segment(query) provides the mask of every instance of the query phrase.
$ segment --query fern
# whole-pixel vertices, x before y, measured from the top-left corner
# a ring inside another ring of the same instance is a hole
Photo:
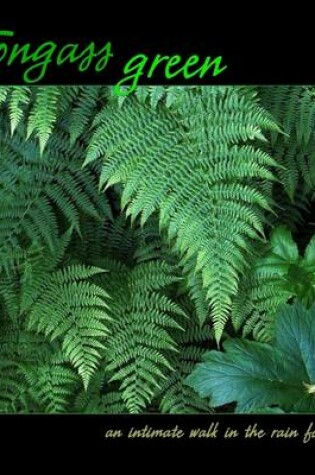
[[[24,368],[25,377],[29,387],[30,394],[44,413],[59,413],[66,412],[74,390],[77,385],[77,381],[75,373],[64,365],[62,358],[55,357],[36,366],[35,365],[29,368]]]
[[[70,141],[73,145],[86,129],[90,121],[92,121],[97,111],[97,102],[100,97],[100,89],[93,86],[88,86],[86,87],[81,87],[79,93],[79,97],[76,101],[75,105],[71,111],[69,127]]]
[[[159,395],[159,410],[163,413],[175,413],[188,414],[202,412],[210,412],[208,403],[197,395],[198,394],[185,384],[185,379],[192,371],[196,363],[202,362],[202,356],[212,340],[212,331],[208,325],[200,326],[193,308],[189,299],[185,298],[180,301],[186,313],[190,315],[189,319],[182,317],[180,320],[181,329],[174,329],[172,333],[173,337],[178,344],[179,351],[171,356],[171,363],[175,370],[169,372],[161,388]]]
[[[62,351],[64,356],[77,370],[83,381],[85,387],[88,387],[89,380],[95,371],[101,356],[100,350],[104,348],[103,341],[108,333],[105,322],[108,318],[106,301],[108,294],[103,290],[86,280],[100,271],[99,269],[89,268],[82,266],[70,266],[54,272],[37,286],[31,281],[32,294],[36,296],[29,308],[25,305],[23,310],[28,312],[28,329],[43,333],[51,341],[58,339],[62,341]],[[23,290],[30,294],[30,290]]]
[[[2,105],[6,101],[9,90],[9,87],[7,86],[0,86],[0,105]]]
[[[34,412],[39,409],[41,409],[31,396],[23,368],[23,365],[27,365],[31,368],[36,368],[41,361],[47,361],[51,356],[51,350],[42,339],[25,331],[22,323],[20,319],[11,320],[3,318],[3,313],[0,328],[1,332],[0,347],[1,355],[0,372],[1,376],[0,385],[0,413],[13,413]],[[5,308],[2,309],[5,316]]]
[[[108,105],[97,116],[95,122],[96,129],[88,149],[86,164],[104,156],[104,163],[100,180],[100,187],[122,183],[124,187],[121,203],[133,220],[139,215],[144,224],[154,211],[160,210],[160,228],[168,228],[169,240],[174,240],[174,249],[185,259],[194,258],[196,270],[202,271],[203,284],[207,290],[207,297],[212,307],[216,336],[218,342],[230,311],[232,298],[238,290],[238,272],[245,263],[245,256],[250,247],[249,241],[263,236],[261,210],[270,208],[268,201],[251,180],[274,180],[270,168],[276,164],[267,154],[249,145],[250,141],[263,138],[262,130],[276,128],[274,122],[253,99],[232,88],[201,88],[196,91],[187,91],[176,118],[164,108],[153,110],[129,98],[121,110]]]
[[[115,413],[123,413],[127,412],[126,406],[122,398],[122,394],[117,390],[115,391],[110,388],[106,379],[106,375],[102,367],[94,376],[89,386],[88,391],[81,391],[76,397],[74,405],[75,412],[84,413],[94,413],[98,414]]]
[[[16,362],[2,359],[0,363],[0,372],[1,376],[0,385],[0,413],[18,413],[28,409],[28,405],[25,399],[26,389],[23,384],[22,378],[18,371],[18,367]]]
[[[157,390],[165,377],[165,371],[173,368],[166,356],[167,352],[177,351],[176,343],[168,332],[170,328],[180,328],[174,317],[183,315],[183,310],[162,293],[162,289],[173,283],[176,279],[171,270],[166,264],[155,262],[140,264],[130,271],[124,265],[109,261],[107,266],[110,270],[108,277],[108,283],[103,281],[113,299],[110,311],[112,318],[111,333],[106,346],[105,356],[107,361],[106,370],[112,374],[111,381],[119,381],[123,400],[128,411],[132,413],[139,413],[152,401]],[[107,278],[103,275],[102,280]]]
[[[213,411],[204,399],[185,383],[195,365],[199,366],[205,352],[237,332],[261,341],[271,341],[279,323],[278,312],[284,302],[301,301],[307,308],[314,304],[314,225],[312,218],[314,203],[314,159],[315,95],[313,86],[249,87],[205,87],[153,86],[139,87],[132,96],[117,98],[109,86],[68,86],[30,87],[2,86],[0,94],[0,412],[14,413],[57,412],[108,413],[141,412],[188,413]],[[220,362],[225,353],[215,353]]]
[[[58,86],[49,86],[44,88],[40,88],[37,93],[35,102],[29,116],[27,132],[28,138],[35,131],[36,134],[39,140],[39,146],[41,154],[42,154],[56,122],[58,100],[60,92]]]
[[[26,107],[30,100],[31,96],[31,90],[29,87],[17,86],[12,88],[9,105],[9,111],[11,127],[12,136],[15,131],[23,117],[24,112],[24,108]]]
[[[280,134],[275,130],[271,135],[271,148],[276,159],[283,167],[279,169],[279,176],[286,192],[292,201],[295,201],[296,194],[298,190],[299,183],[302,183],[305,191],[310,192],[314,190],[315,175],[314,158],[314,150],[315,138],[314,134],[315,114],[314,88],[306,86],[286,86],[276,87],[275,86],[262,88],[261,91],[262,103],[268,108],[283,129],[284,134]]]
[[[238,295],[233,304],[232,320],[237,331],[243,325],[243,335],[247,336],[251,331],[258,340],[268,341],[272,339],[274,330],[275,316],[286,302],[296,300],[308,307],[312,305],[315,299],[315,237],[311,239],[305,250],[304,257],[300,256],[298,248],[287,228],[280,226],[273,231],[267,248],[253,263],[253,270],[245,277]]]
[[[59,140],[60,151],[56,151],[56,147],[47,147],[44,156],[40,157],[39,151],[35,143],[31,141],[25,143],[23,139],[23,127],[21,133],[17,131],[12,139],[8,143],[4,124],[4,131],[0,136],[1,161],[0,166],[0,198],[2,204],[0,214],[0,266],[10,267],[10,262],[15,262],[22,259],[25,254],[27,245],[31,242],[47,246],[52,250],[56,247],[59,233],[64,227],[61,215],[80,233],[80,213],[85,213],[98,219],[105,215],[110,219],[111,211],[105,196],[100,196],[92,184],[94,180],[92,171],[82,172],[79,159],[80,149],[70,151],[67,143],[64,148],[62,143],[63,137],[62,131],[56,132],[55,138]],[[9,257],[9,263],[4,263]]]

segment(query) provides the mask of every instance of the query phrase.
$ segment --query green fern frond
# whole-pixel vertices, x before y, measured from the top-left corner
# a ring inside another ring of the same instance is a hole
[[[139,102],[143,104],[148,103],[152,109],[156,109],[157,106],[162,103],[168,108],[177,109],[175,108],[179,106],[182,99],[184,96],[186,90],[196,88],[196,86],[185,86],[185,89],[181,86],[163,86],[138,86],[134,93],[133,93]],[[122,107],[125,102],[132,96],[117,96],[113,91],[114,88],[111,88],[110,93],[110,97],[116,101],[117,101],[119,107]]]
[[[33,242],[47,246],[52,250],[56,248],[59,232],[64,226],[61,215],[80,233],[80,213],[85,213],[95,219],[101,219],[106,216],[111,220],[111,210],[105,195],[99,194],[96,188],[93,170],[81,171],[81,149],[73,147],[70,150],[68,142],[64,147],[62,140],[64,136],[60,130],[56,131],[50,145],[46,147],[44,155],[40,157],[37,145],[31,140],[24,142],[24,129],[19,127],[8,143],[6,132],[8,128],[2,116],[3,126],[0,133],[0,148],[1,152],[0,173],[0,199],[2,204],[0,212],[0,267],[5,265],[21,259],[24,255],[27,242]],[[59,139],[59,149],[57,153],[53,141]]]
[[[165,377],[165,371],[172,368],[165,353],[177,351],[176,343],[170,335],[169,329],[180,327],[174,318],[183,314],[183,310],[163,293],[163,289],[177,280],[171,267],[161,262],[153,262],[137,265],[132,271],[121,264],[108,261],[107,266],[111,272],[101,277],[112,298],[109,314],[112,318],[110,332],[105,351],[105,357],[107,361],[106,370],[112,374],[111,381],[119,382],[123,401],[128,411],[132,413],[139,413],[151,403],[158,388]]]
[[[78,381],[75,373],[70,368],[66,367],[62,359],[56,357],[51,360],[38,365],[24,368],[24,375],[29,387],[29,390],[32,397],[37,403],[43,413],[60,413],[67,412],[67,410],[70,406],[71,397],[75,389],[78,385]]]
[[[58,101],[60,94],[60,89],[56,86],[48,86],[37,89],[36,99],[29,116],[27,132],[27,137],[30,137],[34,131],[39,140],[39,146],[41,154],[42,154],[55,125],[57,118]]]
[[[8,86],[0,86],[0,107],[1,105],[1,104],[5,103],[6,100],[9,92],[10,91],[10,87]]]
[[[12,88],[8,105],[11,125],[11,134],[13,135],[15,131],[23,117],[25,112],[25,107],[29,104],[31,97],[31,88],[24,86],[13,86]]]
[[[92,121],[97,111],[97,103],[100,97],[100,88],[93,86],[80,87],[79,93],[74,106],[71,112],[70,117],[69,131],[70,137],[70,143],[74,144],[81,135]]]
[[[179,352],[175,354],[171,355],[171,361],[175,371],[169,372],[163,384],[159,394],[159,409],[162,413],[185,414],[211,412],[207,401],[199,397],[196,392],[189,388],[184,383],[185,378],[190,374],[197,362],[201,362],[203,355],[213,338],[212,332],[209,324],[201,325],[199,320],[190,301],[186,298],[183,298],[179,301],[185,310],[190,316],[189,320],[182,318],[180,323],[184,331],[175,329],[173,331],[173,335],[178,344]]]
[[[0,413],[13,413],[26,412],[28,407],[27,399],[26,395],[27,389],[19,372],[18,363],[13,361],[7,360],[2,358],[0,362]]]
[[[94,284],[88,282],[88,278],[103,270],[78,265],[64,268],[46,276],[45,280],[40,283],[40,288],[35,290],[36,300],[32,304],[28,314],[28,329],[44,334],[51,342],[57,339],[61,342],[63,355],[77,370],[83,381],[84,387],[87,388],[90,379],[96,369],[101,358],[105,339],[108,335],[108,329],[105,322],[109,320],[108,313],[108,307],[105,302],[108,298],[108,294],[102,289]],[[34,287],[34,281],[30,285]]]
[[[314,148],[315,142],[314,126],[315,122],[315,111],[314,88],[307,86],[280,86],[278,87],[270,86],[260,88],[260,96],[262,100],[262,104],[268,109],[282,127],[284,133],[279,133],[279,131],[273,131],[271,135],[271,148],[273,156],[282,167],[279,170],[279,176],[285,190],[292,202],[298,199],[297,192],[300,183],[303,183],[305,191],[309,192],[314,190],[315,176]]]
[[[118,391],[113,391],[107,382],[108,376],[102,367],[100,368],[93,377],[90,383],[88,390],[79,392],[75,400],[74,407],[76,412],[92,414],[106,414],[115,413],[117,414],[127,412],[126,407],[122,399],[122,394]]]
[[[282,305],[286,303],[293,296],[288,291],[284,289],[278,276],[261,271],[259,269],[242,282],[239,292],[234,300],[232,308],[232,321],[234,326],[237,331],[242,328],[242,333],[245,338],[252,333],[256,340],[264,342],[271,341],[273,337],[274,330],[275,316]]]
[[[104,108],[95,119],[96,130],[89,145],[85,165],[101,157],[104,161],[99,185],[108,187],[118,183],[123,184],[122,203],[133,222],[140,214],[142,225],[158,209],[160,213],[160,228],[166,228],[176,251],[186,259],[194,259],[196,269],[201,271],[208,298],[212,308],[217,341],[220,339],[231,308],[232,297],[237,293],[239,274],[246,260],[246,253],[250,248],[250,240],[262,238],[263,234],[263,223],[261,217],[261,209],[271,209],[268,200],[255,185],[259,181],[269,181],[274,179],[270,169],[277,165],[269,155],[249,144],[255,140],[264,140],[263,129],[279,130],[271,118],[242,88],[237,94],[233,88],[221,87],[210,87],[187,91],[176,116],[161,106],[154,110],[129,97],[121,111],[112,105]]]
[[[24,365],[37,366],[39,362],[51,357],[51,349],[40,339],[36,335],[32,335],[25,331],[23,322],[14,317],[14,321],[4,318],[5,312],[0,319],[0,372],[1,376],[0,381],[0,413],[26,413],[35,412],[38,408],[37,404],[30,395],[28,383],[25,378],[22,366]]]

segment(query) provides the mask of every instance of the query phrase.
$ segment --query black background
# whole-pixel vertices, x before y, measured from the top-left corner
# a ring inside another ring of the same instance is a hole
[[[141,84],[286,84],[315,84],[315,61],[311,46],[313,42],[312,32],[314,27],[307,28],[307,15],[303,14],[303,35],[295,30],[289,20],[278,22],[271,13],[258,22],[261,12],[252,20],[248,19],[241,21],[231,14],[227,22],[223,12],[198,16],[197,9],[188,11],[185,17],[169,18],[162,8],[156,8],[160,15],[151,12],[152,24],[147,16],[139,17],[136,9],[131,8],[133,17],[129,19],[129,12],[125,13],[126,25],[120,23],[124,7],[117,5],[117,11],[114,18],[109,14],[104,13],[90,18],[87,11],[85,20],[79,19],[75,15],[70,20],[56,10],[40,17],[25,20],[20,17],[6,19],[0,15],[0,30],[15,30],[15,38],[3,39],[10,44],[17,44],[31,43],[32,49],[46,41],[55,41],[60,47],[69,43],[78,43],[83,46],[93,41],[100,48],[109,40],[112,44],[114,56],[104,71],[98,74],[90,70],[83,73],[77,72],[75,64],[56,67],[52,64],[48,66],[46,75],[41,84],[113,84],[123,77],[123,66],[135,54],[143,53],[153,59],[156,54],[169,55],[180,54],[184,59],[196,53],[200,58],[222,56],[222,65],[229,66],[223,73],[213,78],[210,73],[197,82],[195,78],[188,80],[179,77],[167,82],[162,69],[158,67],[149,83],[144,77],[139,80]],[[28,65],[20,66],[15,63],[9,67],[0,61],[0,84],[22,84],[22,73]],[[299,24],[299,13],[295,12],[294,25]],[[280,30],[284,25],[286,30]]]
[[[93,41],[101,45],[108,41],[112,42],[114,54],[111,65],[102,75],[97,77],[91,73],[77,73],[73,67],[54,68],[50,66],[43,84],[112,84],[122,77],[122,68],[126,61],[135,53],[144,53],[153,58],[157,54],[181,54],[184,58],[197,53],[200,57],[221,55],[228,69],[216,78],[208,77],[202,84],[315,84],[315,63],[312,48],[312,29],[307,26],[307,11],[300,14],[294,10],[294,18],[290,20],[287,14],[280,20],[274,17],[274,12],[258,3],[251,6],[252,20],[247,16],[241,22],[227,6],[225,12],[215,12],[210,4],[208,12],[203,12],[200,6],[194,5],[185,9],[186,17],[180,12],[170,17],[169,6],[151,4],[140,13],[140,7],[131,6],[132,18],[122,4],[113,4],[113,11],[101,10],[90,14],[90,1],[81,7],[77,7],[72,16],[66,18],[63,10],[44,3],[38,6],[27,4],[28,16],[24,16],[20,9],[17,17],[0,15],[0,30],[12,30],[16,32],[15,41],[19,43],[29,42],[35,46],[52,39],[61,45],[71,42],[86,43]],[[200,459],[194,459],[196,450],[206,463],[205,471],[215,471],[211,464],[219,459],[220,471],[225,469],[226,464],[232,461],[235,470],[243,469],[256,451],[263,455],[258,464],[268,463],[271,449],[279,454],[285,448],[285,455],[278,458],[276,462],[295,458],[298,451],[314,453],[315,439],[307,444],[302,444],[301,439],[273,440],[269,438],[245,440],[241,437],[232,440],[222,439],[187,439],[171,440],[155,439],[151,440],[122,438],[111,440],[104,438],[105,429],[121,429],[127,433],[131,426],[141,428],[147,424],[157,429],[173,428],[176,424],[186,431],[198,426],[206,429],[213,422],[219,422],[222,428],[230,426],[242,432],[247,425],[255,422],[267,432],[274,428],[293,428],[303,433],[311,422],[315,421],[315,415],[265,416],[259,415],[167,416],[163,415],[117,416],[64,415],[60,416],[35,415],[25,416],[16,415],[8,416],[2,415],[0,421],[1,458],[13,449],[16,456],[10,456],[11,464],[19,460],[22,449],[27,449],[28,458],[21,458],[23,465],[28,459],[32,462],[40,447],[47,463],[52,463],[64,452],[71,461],[83,459],[87,452],[87,446],[91,448],[89,454],[99,454],[103,459],[103,471],[108,471],[107,462],[109,455],[116,451],[120,454],[116,461],[117,465],[132,461],[126,456],[127,449],[141,458],[152,449],[156,457],[148,462],[147,471],[157,464],[166,464],[161,454],[166,450],[176,453],[176,449],[180,450],[179,458],[198,465]],[[0,61],[0,84],[21,84],[21,74],[24,68],[7,67]],[[166,81],[162,74],[156,74],[150,84],[162,84]],[[188,81],[176,79],[175,84],[194,84]],[[303,36],[295,27],[302,25]],[[232,450],[241,455],[230,457]],[[79,21],[77,13],[83,14]],[[71,453],[70,447],[75,447]]]
[[[280,415],[276,416],[223,414],[203,415],[156,415],[1,415],[0,421],[1,459],[8,457],[12,464],[11,450],[15,453],[14,462],[31,462],[37,460],[37,454],[43,454],[47,468],[65,456],[70,463],[80,465],[85,460],[90,463],[100,459],[104,470],[108,471],[109,460],[113,459],[120,470],[122,466],[132,467],[145,464],[148,470],[155,470],[159,467],[169,471],[169,465],[163,454],[169,454],[176,459],[176,464],[185,464],[186,471],[190,466],[195,472],[202,462],[208,464],[203,468],[210,472],[225,470],[230,466],[233,470],[242,470],[247,467],[256,470],[267,466],[268,472],[292,460],[293,468],[299,462],[298,455],[305,464],[308,457],[313,460],[315,438],[303,444],[303,435],[312,422],[315,431],[315,415]],[[158,438],[127,438],[130,428],[141,429],[147,425],[155,429],[173,429],[176,425],[187,433],[182,439]],[[190,430],[197,428],[208,430],[210,423],[219,423],[218,438],[188,438]],[[254,423],[268,434],[263,438],[244,439],[244,428]],[[288,439],[269,438],[273,429],[284,430],[288,428],[298,431],[300,437]],[[227,426],[238,430],[240,434],[238,438],[226,439],[223,435]],[[124,437],[111,439],[105,437],[106,430],[123,430]],[[277,458],[270,458],[275,454]]]

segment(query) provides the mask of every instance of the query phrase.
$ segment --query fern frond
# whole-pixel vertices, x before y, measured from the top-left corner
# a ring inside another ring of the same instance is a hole
[[[210,412],[208,403],[197,395],[197,393],[187,386],[184,382],[185,378],[190,374],[196,363],[202,361],[202,356],[211,343],[213,339],[212,331],[209,325],[201,325],[190,301],[187,297],[180,300],[181,305],[190,316],[189,320],[184,318],[179,321],[183,330],[174,329],[172,334],[178,344],[179,352],[175,354],[171,355],[171,361],[175,371],[169,372],[162,386],[159,396],[159,410],[163,413],[181,414]]]
[[[10,91],[10,87],[8,86],[0,86],[0,107],[1,105],[1,104],[5,103],[6,100],[9,92]]]
[[[81,134],[85,131],[89,124],[93,119],[97,111],[97,103],[100,97],[100,88],[93,86],[80,87],[79,93],[74,106],[71,112],[70,119],[69,129],[70,139],[70,143],[74,144]]]
[[[111,381],[119,382],[122,399],[128,411],[132,413],[138,413],[145,409],[152,401],[157,390],[165,377],[165,371],[172,368],[165,353],[177,351],[176,343],[170,335],[169,329],[180,327],[174,318],[183,314],[183,310],[163,293],[163,289],[176,280],[172,268],[162,262],[153,262],[137,265],[132,271],[121,264],[108,261],[107,266],[111,272],[101,277],[112,298],[109,314],[112,318],[110,332],[105,351],[105,357],[107,361],[106,371],[111,373]]]
[[[1,358],[0,363],[0,413],[13,413],[26,412],[28,407],[26,394],[28,393],[22,377],[19,371],[18,363],[14,361]]]
[[[0,133],[0,148],[1,152],[0,173],[0,199],[2,204],[0,212],[0,267],[9,267],[10,262],[15,262],[22,259],[28,242],[36,243],[48,246],[52,250],[56,248],[59,233],[64,227],[62,216],[80,233],[80,213],[85,213],[95,219],[101,219],[106,216],[111,220],[111,210],[106,196],[97,192],[93,170],[81,171],[81,149],[73,147],[69,150],[69,144],[63,145],[64,135],[60,130],[56,131],[50,145],[46,147],[44,155],[40,157],[38,147],[32,140],[24,141],[24,129],[19,127],[10,141],[6,139],[6,128],[5,124]],[[60,151],[56,152],[54,141],[59,139]],[[9,260],[8,264],[4,263]]]
[[[273,156],[282,167],[278,171],[280,179],[283,184],[285,190],[292,202],[298,197],[297,193],[299,185],[302,182],[304,186],[304,191],[309,192],[314,190],[315,176],[315,163],[314,156],[315,136],[314,132],[315,114],[314,88],[307,86],[280,86],[278,87],[271,86],[260,88],[260,95],[262,99],[262,103],[276,119],[283,129],[284,134],[274,130],[271,135],[271,147]]]
[[[284,289],[281,280],[277,275],[267,273],[257,268],[248,278],[243,280],[238,294],[234,300],[232,308],[232,321],[235,329],[238,331],[242,328],[242,336],[247,337],[252,334],[257,341],[267,342],[272,340],[274,332],[275,317],[281,306],[287,302],[292,297],[291,293]]]
[[[122,399],[122,394],[118,391],[112,391],[107,382],[108,376],[101,367],[93,377],[87,391],[81,391],[76,398],[74,405],[75,411],[80,413],[97,414],[115,413],[117,414],[126,412],[126,407]]]
[[[71,369],[66,367],[62,359],[55,357],[48,361],[40,364],[36,366],[24,367],[24,375],[29,387],[30,394],[37,403],[43,412],[48,413],[61,413],[66,412],[70,405],[72,395],[78,383],[76,375]]]
[[[118,183],[123,184],[122,203],[133,221],[140,215],[142,225],[157,209],[160,213],[160,228],[166,228],[176,251],[185,259],[194,258],[196,269],[201,271],[208,298],[212,308],[217,341],[220,339],[230,311],[232,298],[237,292],[239,276],[252,240],[263,237],[262,209],[270,209],[269,202],[256,186],[259,180],[266,181],[274,180],[270,169],[277,164],[266,154],[249,143],[255,140],[264,140],[263,129],[277,130],[277,126],[252,97],[228,87],[210,87],[187,91],[176,116],[160,106],[155,111],[129,97],[121,111],[110,104],[95,119],[96,130],[89,145],[85,165],[101,157],[104,162],[99,185],[108,187]]]
[[[29,104],[31,97],[31,88],[24,86],[13,86],[12,88],[8,105],[11,125],[11,132],[12,136],[24,115],[24,111],[25,107]]]
[[[46,278],[35,291],[37,298],[31,306],[28,313],[28,329],[44,334],[51,342],[57,339],[61,342],[63,355],[77,370],[83,381],[84,387],[87,388],[90,379],[96,369],[101,358],[105,339],[108,335],[108,330],[105,322],[109,319],[106,301],[109,295],[102,289],[94,284],[88,282],[88,278],[100,272],[100,269],[88,268],[82,265],[68,267],[56,271]],[[34,287],[34,282],[31,282],[30,286]]]
[[[57,113],[58,101],[60,94],[60,89],[56,86],[47,86],[42,88],[37,89],[36,99],[29,116],[27,132],[27,137],[30,137],[34,131],[39,140],[39,146],[41,154],[42,154],[55,125],[57,118]]]

